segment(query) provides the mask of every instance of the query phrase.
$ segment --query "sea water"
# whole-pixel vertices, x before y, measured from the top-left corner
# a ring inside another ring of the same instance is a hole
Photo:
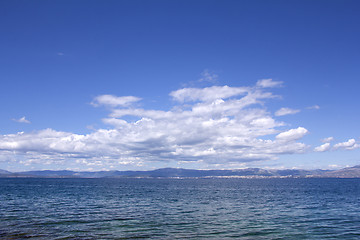
[[[8,179],[0,179],[0,239],[163,239],[360,239],[360,179],[183,179],[34,179],[30,178]]]

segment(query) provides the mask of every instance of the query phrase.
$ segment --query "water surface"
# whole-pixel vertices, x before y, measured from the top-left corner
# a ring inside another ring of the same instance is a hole
[[[0,179],[0,239],[127,239],[255,239],[360,239],[360,179],[31,179]]]

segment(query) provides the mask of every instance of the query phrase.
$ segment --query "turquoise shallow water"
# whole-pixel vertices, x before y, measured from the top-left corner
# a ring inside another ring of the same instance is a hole
[[[162,239],[360,239],[360,179],[0,179],[0,239]]]

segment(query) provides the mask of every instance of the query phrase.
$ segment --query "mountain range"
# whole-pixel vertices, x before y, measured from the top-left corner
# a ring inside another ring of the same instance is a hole
[[[345,168],[338,170],[305,170],[297,169],[275,170],[269,170],[258,168],[253,168],[229,170],[200,170],[176,168],[164,168],[155,170],[143,171],[95,171],[93,172],[60,170],[60,171],[47,170],[37,171],[11,172],[0,169],[0,178],[24,178],[28,177],[39,178],[212,178],[210,177],[219,178],[233,178],[237,177],[248,178],[273,178],[296,177],[328,178],[360,178],[360,165],[357,166]]]

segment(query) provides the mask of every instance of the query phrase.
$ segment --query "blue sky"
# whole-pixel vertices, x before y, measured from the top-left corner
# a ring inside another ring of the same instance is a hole
[[[360,60],[360,1],[339,0],[283,1],[156,1],[34,1],[6,0],[0,2],[0,79],[1,83],[0,154],[0,168],[13,171],[40,169],[104,170],[149,169],[164,167],[176,167],[206,169],[240,168],[244,167],[330,169],[360,164],[359,92]]]

